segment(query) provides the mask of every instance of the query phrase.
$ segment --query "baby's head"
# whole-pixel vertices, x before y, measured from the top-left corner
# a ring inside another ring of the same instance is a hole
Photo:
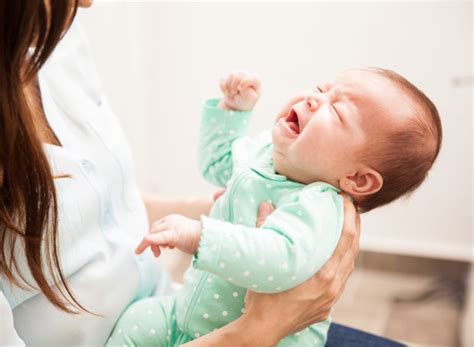
[[[280,113],[272,130],[274,149],[273,158],[276,171],[296,181],[304,183],[323,181],[338,187],[352,196],[360,210],[364,212],[388,203],[414,190],[424,181],[440,150],[442,135],[441,121],[436,107],[424,94],[404,78],[392,71],[375,68],[349,70],[342,74],[332,83],[320,84],[314,90],[301,93],[292,98]]]

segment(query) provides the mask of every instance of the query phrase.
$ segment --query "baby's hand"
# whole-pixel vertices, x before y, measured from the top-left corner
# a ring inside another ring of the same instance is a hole
[[[245,72],[234,72],[221,79],[220,87],[224,95],[224,97],[219,104],[219,107],[226,109],[241,111],[249,111],[253,109],[260,96],[261,90],[261,86],[260,81],[256,75]]]
[[[186,253],[193,254],[196,252],[199,244],[202,226],[200,222],[180,215],[170,215],[159,220],[152,225],[150,232],[146,235],[138,246],[135,251],[136,254],[141,254],[147,247],[151,247],[152,251],[156,257],[159,257],[161,253],[160,247],[177,248]]]

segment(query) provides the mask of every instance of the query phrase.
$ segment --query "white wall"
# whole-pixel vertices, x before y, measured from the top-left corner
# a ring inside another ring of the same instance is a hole
[[[363,216],[362,249],[461,259],[472,259],[472,158],[472,4],[468,2],[406,3],[224,3],[99,3],[78,15],[90,39],[107,94],[128,133],[135,156],[139,181],[142,187],[166,195],[208,194],[215,190],[200,177],[196,163],[196,147],[202,99],[218,95],[218,78],[231,70],[243,69],[258,73],[262,77],[264,92],[251,127],[252,134],[271,126],[274,115],[289,95],[296,91],[314,86],[317,81],[329,80],[344,69],[362,66],[379,66],[393,69],[405,76],[432,98],[441,113],[444,127],[444,144],[438,161],[425,185],[409,199]]]

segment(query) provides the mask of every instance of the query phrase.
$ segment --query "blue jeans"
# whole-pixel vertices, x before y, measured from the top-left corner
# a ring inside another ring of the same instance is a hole
[[[334,323],[330,327],[328,334],[328,338],[326,343],[326,347],[402,347],[406,345],[404,345],[394,341],[363,332],[358,330]]]

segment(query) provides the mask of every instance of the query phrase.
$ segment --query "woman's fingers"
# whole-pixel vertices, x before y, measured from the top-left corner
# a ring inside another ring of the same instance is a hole
[[[264,224],[265,221],[270,214],[275,210],[271,203],[264,201],[259,207],[257,219],[256,224],[257,227],[259,227]]]
[[[333,255],[317,273],[306,281],[294,288],[275,294],[265,294],[248,291],[245,300],[246,309],[244,314],[259,314],[266,320],[270,320],[275,317],[291,317],[291,320],[279,318],[278,322],[281,326],[281,330],[285,335],[299,331],[311,324],[327,319],[333,306],[342,293],[348,278],[354,267],[354,262],[358,252],[358,246],[360,231],[360,220],[359,215],[348,197],[344,195],[344,223],[340,241]],[[264,203],[260,205],[257,226],[261,226],[273,209],[270,204]]]
[[[354,205],[350,200],[347,195],[341,194],[344,199],[344,217],[343,226],[340,239],[334,252],[328,262],[340,263],[343,257],[349,250],[353,248],[354,241],[358,240],[359,235],[360,231],[360,220],[357,216],[358,214]],[[359,224],[356,222],[359,221]]]
[[[355,260],[358,254],[359,248],[360,224],[360,216],[355,207],[346,194],[343,194],[344,202],[344,220],[342,234],[334,253],[322,268],[314,276],[319,284],[326,288],[325,293],[325,300],[331,308],[342,293],[346,283],[354,268]]]
[[[343,257],[339,263],[337,272],[340,277],[342,282],[345,283],[350,276],[354,269],[355,265],[355,261],[357,256],[359,252],[359,237],[360,233],[357,233],[356,237],[353,242],[352,246]]]
[[[218,200],[225,192],[227,190],[223,189],[221,190],[220,190],[214,193],[213,198],[214,202]]]
[[[359,252],[360,230],[360,214],[356,210],[353,204],[347,199],[343,202],[345,202],[345,208],[348,212],[348,222],[345,221],[343,229],[346,234],[348,246],[338,265],[338,273],[341,277],[343,283],[345,283],[354,269],[356,257],[358,256]],[[350,243],[351,239],[353,241]]]
[[[359,249],[360,223],[360,216],[355,207],[346,194],[342,194],[344,199],[344,219],[343,228],[340,239],[334,253],[322,268],[315,274],[316,282],[322,285],[326,288],[326,299],[333,304],[341,294],[346,282],[353,270],[355,262]]]

